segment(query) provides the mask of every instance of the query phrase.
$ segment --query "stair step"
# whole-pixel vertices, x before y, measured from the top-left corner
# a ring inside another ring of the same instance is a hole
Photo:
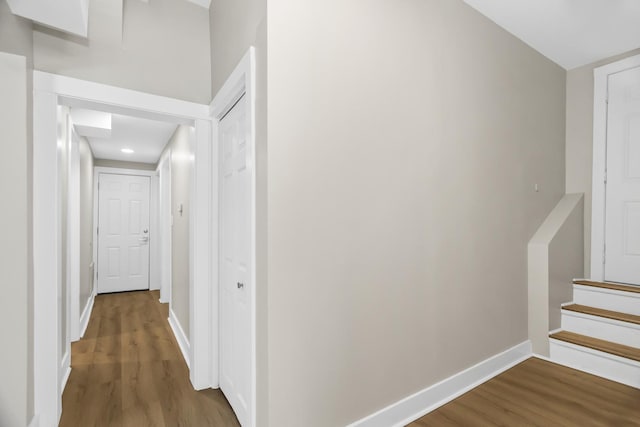
[[[592,307],[587,306],[578,304],[572,304],[561,307],[565,310],[586,314],[612,319],[625,322],[632,323],[640,325],[640,316],[631,314],[623,313],[615,311]]]
[[[574,284],[601,288],[613,290],[629,292],[636,293],[640,293],[640,286],[628,285],[615,283],[605,282],[601,282],[586,280],[574,280]]]
[[[573,303],[580,305],[639,316],[640,316],[640,287],[610,283],[606,283],[583,280],[575,280],[573,287]]]
[[[595,338],[566,331],[561,331],[550,335],[550,338],[589,348],[621,357],[639,362],[640,362],[640,349]]]

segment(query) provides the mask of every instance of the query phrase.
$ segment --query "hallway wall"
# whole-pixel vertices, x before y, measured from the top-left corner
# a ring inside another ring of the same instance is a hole
[[[211,99],[211,68],[210,59],[208,10],[189,1],[176,0],[130,1],[116,0],[91,0],[89,11],[89,36],[87,40],[38,26],[34,32],[34,69],[68,76],[201,103],[209,103]]]
[[[190,335],[189,328],[190,313],[189,306],[190,290],[189,259],[190,255],[189,234],[189,216],[190,184],[193,165],[193,153],[191,145],[192,127],[181,125],[176,130],[165,149],[171,151],[171,213],[173,217],[172,236],[172,258],[171,307],[188,339]],[[182,214],[178,211],[182,204]]]
[[[3,101],[0,107],[0,127],[4,141],[3,154],[0,158],[0,193],[4,200],[10,201],[10,209],[0,209],[0,231],[3,237],[0,243],[0,285],[6,296],[0,299],[0,335],[4,349],[11,349],[0,353],[0,425],[15,426],[27,425],[33,416],[33,288],[31,231],[32,227],[32,187],[31,183],[32,163],[32,99],[29,95],[32,90],[32,26],[30,22],[12,15],[5,0],[0,0],[0,91]]]
[[[593,72],[595,68],[623,59],[627,57],[640,54],[640,48],[632,51],[574,69],[567,71],[566,92],[566,193],[585,193],[584,240],[584,278],[590,278],[591,246],[592,179],[593,159],[593,113],[594,81]]]
[[[272,0],[268,9],[268,145],[268,247],[269,427],[347,425],[528,339],[526,249],[528,240],[565,192],[565,71],[461,1],[421,0],[358,0],[350,1]]]
[[[94,186],[93,179],[94,157],[88,142],[85,137],[79,137],[80,171],[80,278],[80,302],[79,309],[81,315],[85,308],[93,290],[93,286],[94,278],[92,272],[91,265],[93,261],[93,220]]]

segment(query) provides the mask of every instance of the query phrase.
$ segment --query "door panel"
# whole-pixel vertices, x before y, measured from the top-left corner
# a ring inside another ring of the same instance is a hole
[[[640,67],[610,75],[608,83],[609,97],[607,124],[607,160],[605,250],[605,280],[633,284],[640,284],[640,96]]]
[[[150,177],[110,174],[100,174],[98,194],[98,292],[103,293],[145,289],[149,289],[149,213]]]
[[[220,385],[242,425],[248,425],[252,393],[251,386],[251,345],[252,327],[251,323],[252,285],[251,265],[252,261],[251,223],[252,201],[252,154],[249,148],[246,128],[247,108],[246,97],[242,97],[225,117],[220,121],[219,132],[222,164],[221,173],[220,252],[221,265],[220,280]]]

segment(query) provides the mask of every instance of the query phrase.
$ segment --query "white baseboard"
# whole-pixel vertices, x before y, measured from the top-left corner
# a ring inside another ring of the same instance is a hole
[[[40,419],[39,414],[35,414],[28,425],[28,427],[40,427]]]
[[[170,308],[169,312],[169,316],[168,320],[177,342],[179,346],[184,359],[188,367],[190,368],[190,345],[189,341],[180,324],[174,312]]]
[[[64,355],[62,361],[59,374],[60,376],[60,396],[63,392],[71,372],[70,361],[70,351],[67,351]]]
[[[80,338],[82,338],[86,332],[92,311],[95,299],[95,292],[92,292],[89,298],[80,318]]]
[[[532,346],[530,341],[526,341],[518,345],[477,364],[444,380],[403,399],[371,415],[352,423],[347,427],[402,427],[432,411],[479,385],[532,356]]]

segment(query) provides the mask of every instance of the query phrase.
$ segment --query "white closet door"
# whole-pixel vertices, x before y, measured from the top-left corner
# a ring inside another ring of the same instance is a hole
[[[222,162],[221,177],[220,248],[221,263],[220,286],[220,385],[242,425],[248,425],[251,401],[251,304],[252,300],[251,267],[251,211],[252,207],[251,184],[253,163],[251,150],[248,145],[247,116],[247,104],[244,95],[220,122],[219,131]]]

